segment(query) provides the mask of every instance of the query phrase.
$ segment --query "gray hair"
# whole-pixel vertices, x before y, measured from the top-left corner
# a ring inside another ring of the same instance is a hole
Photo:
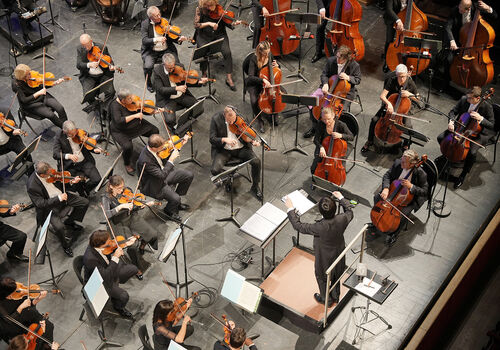
[[[72,130],[76,129],[76,127],[73,121],[67,120],[64,123],[63,121],[62,130],[66,133]]]
[[[50,167],[50,166],[47,162],[41,161],[40,161],[35,164],[35,168],[36,172],[38,175],[42,175],[47,173]]]
[[[159,11],[160,11],[158,7],[154,6],[150,6],[147,10],[147,14],[148,18],[151,18],[154,12]]]
[[[418,162],[419,160],[419,156],[417,152],[412,149],[408,149],[404,151],[402,156],[408,158],[408,159],[411,164],[414,164]]]
[[[131,93],[128,89],[122,88],[118,91],[117,96],[120,101],[122,101],[128,97]]]
[[[163,64],[170,63],[175,63],[175,58],[172,53],[167,53],[162,56],[162,60]]]
[[[408,73],[408,69],[406,65],[402,64],[398,64],[395,70],[395,71],[397,75],[402,74],[406,74]]]

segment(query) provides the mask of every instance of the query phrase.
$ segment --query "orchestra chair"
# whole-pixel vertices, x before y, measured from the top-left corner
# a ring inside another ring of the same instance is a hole
[[[145,324],[141,326],[140,326],[138,330],[138,334],[139,338],[141,341],[144,350],[153,350],[155,349],[151,346],[150,339],[147,329],[146,325]]]
[[[246,79],[248,75],[250,60],[254,51],[253,51],[249,53],[248,53],[244,59],[242,65],[242,74],[243,80],[242,78],[243,84],[243,102],[245,102],[245,96],[247,91],[246,80]]]
[[[362,103],[360,96],[359,91],[357,91],[355,101],[356,99],[359,104],[360,110],[355,114],[353,115],[357,116],[364,111]],[[349,107],[349,113],[352,106],[352,103]]]
[[[28,112],[21,107],[23,106],[19,106],[18,112],[19,124],[19,128],[22,128],[23,123],[26,123],[31,130],[32,130],[33,134],[37,135],[37,134],[33,127],[28,120],[28,117],[40,121],[44,119],[35,114]]]
[[[500,134],[500,105],[495,103],[493,105],[492,103],[494,114],[494,127],[495,135],[494,135],[489,139],[485,145],[485,147],[488,146],[492,145],[494,146],[493,157],[493,161],[492,165],[495,163],[496,159],[496,155],[497,145],[499,140]]]
[[[341,115],[339,119],[341,121],[345,123],[353,135],[354,137],[354,143],[352,146],[353,160],[356,161],[357,148],[359,129],[359,123],[356,117],[356,116],[349,112],[344,111]],[[348,174],[351,170],[356,164],[354,161],[351,166],[346,172]],[[349,156],[350,152],[346,155]],[[349,146],[350,142],[348,142]]]

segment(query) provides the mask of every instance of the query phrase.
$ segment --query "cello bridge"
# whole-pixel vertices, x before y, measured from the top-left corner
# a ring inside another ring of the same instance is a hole
[[[461,59],[469,61],[471,60],[474,60],[475,58],[475,56],[465,55],[461,57],[463,58]]]
[[[343,32],[344,31],[334,30],[329,30],[330,33],[335,34],[342,34]]]

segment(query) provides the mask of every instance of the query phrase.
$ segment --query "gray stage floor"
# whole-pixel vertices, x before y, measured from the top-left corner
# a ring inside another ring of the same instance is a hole
[[[500,161],[492,166],[493,150],[491,146],[479,153],[477,163],[461,190],[448,190],[447,206],[452,212],[450,217],[441,220],[432,214],[427,224],[425,206],[416,214],[414,226],[402,233],[397,243],[387,251],[380,240],[370,245],[364,262],[379,274],[390,274],[400,285],[382,306],[372,305],[393,327],[385,332],[382,324],[375,320],[369,328],[378,335],[368,337],[357,347],[365,349],[396,349],[499,198],[500,190],[498,176]],[[205,113],[194,125],[196,156],[204,164],[202,168],[192,164],[176,165],[182,168],[190,168],[196,175],[185,201],[192,206],[190,224],[195,230],[186,232],[188,266],[190,277],[196,280],[190,287],[190,291],[203,288],[202,284],[220,290],[225,271],[230,267],[232,254],[250,246],[231,223],[217,223],[214,219],[229,214],[229,195],[210,183],[210,157],[208,135],[210,117],[226,104],[234,104],[247,116],[251,114],[250,104],[242,102],[241,62],[251,48],[248,29],[241,27],[229,33],[234,62],[234,78],[239,91],[233,93],[224,84],[225,76],[219,63],[212,69],[217,80],[215,85],[221,106],[206,100]],[[365,8],[361,31],[365,38],[366,54],[361,66],[363,77],[359,90],[364,109],[357,117],[360,125],[357,159],[366,159],[367,164],[353,167],[343,188],[364,199],[355,209],[355,217],[344,235],[348,242],[369,219],[373,196],[384,173],[398,155],[369,153],[366,157],[359,152],[366,138],[370,118],[378,110],[383,77],[380,58],[385,34],[381,11],[372,6]],[[365,298],[355,296],[333,323],[320,335],[304,332],[285,319],[277,325],[259,316],[242,315],[224,299],[219,297],[214,305],[202,309],[193,323],[197,332],[186,342],[210,350],[214,341],[223,335],[222,328],[209,317],[209,313],[226,313],[252,333],[262,334],[256,342],[260,349],[334,349],[343,341],[351,343],[355,328],[351,307],[365,304]],[[70,119],[86,130],[92,118],[82,111],[80,85],[75,74],[76,50],[84,22],[88,33],[102,43],[107,30],[90,6],[73,14],[62,0],[52,4],[60,22],[69,31],[54,30],[55,42],[47,49],[57,60],[47,60],[47,70],[59,75],[72,75],[73,80],[50,91],[64,104]],[[268,129],[265,135],[277,151],[265,153],[265,199],[272,200],[301,187],[319,199],[323,193],[311,191],[309,169],[314,148],[311,139],[305,140],[300,135],[310,127],[308,117],[302,114],[299,125],[299,141],[309,157],[294,152],[284,155],[282,151],[291,147],[294,141],[295,119],[281,119],[280,125],[272,132]],[[51,295],[38,306],[42,312],[49,311],[56,326],[55,337],[60,343],[68,337],[65,349],[79,349],[83,339],[90,350],[99,344],[95,328],[78,321],[82,300],[79,283],[72,270],[71,260],[65,256],[54,237],[49,243],[57,272],[66,269],[70,270],[61,283],[67,299]],[[134,279],[124,286],[130,294],[129,308],[141,315],[135,324],[121,320],[106,323],[108,338],[126,343],[125,349],[137,349],[141,345],[136,330],[145,322],[151,331],[152,310],[157,301],[171,296],[159,277],[160,270],[170,280],[176,278],[172,259],[165,264],[156,261],[156,255],[147,254],[146,259],[153,263],[142,282]],[[141,96],[144,82],[140,54],[133,50],[140,48],[140,32],[114,26],[108,44],[113,60],[125,70],[125,75],[115,74],[115,88],[126,87]],[[446,128],[447,120],[430,112],[420,112],[420,117],[432,122],[428,124],[413,122],[415,129],[426,134],[431,140],[423,149],[415,145],[416,152],[428,154],[431,160],[441,155],[435,137]],[[305,76],[312,82],[286,86],[290,93],[309,94],[317,88],[324,60],[312,65],[313,41],[304,43]],[[251,186],[243,179],[237,179],[235,205],[241,209],[237,217],[243,221],[259,208],[259,203],[248,191]],[[99,226],[103,216],[95,198],[84,221],[85,230],[74,246],[75,255],[83,254],[89,234]],[[12,183],[1,183],[1,197],[13,203],[29,201],[23,180]],[[181,25],[184,33],[192,35],[195,6],[192,0],[174,20],[174,24]],[[35,227],[34,209],[5,221],[32,235]],[[289,225],[277,237],[277,258],[281,258],[291,249],[293,232]],[[26,264],[0,264],[0,273],[26,282]],[[432,91],[430,103],[447,114],[456,101],[452,97]],[[0,77],[0,103],[8,104],[12,96],[9,77]],[[52,165],[52,142],[42,142],[34,157],[38,160],[48,160]],[[111,145],[111,156],[107,158],[96,156],[97,164],[102,174],[119,152]],[[254,263],[241,273],[247,277],[260,274],[260,255],[254,255]],[[49,271],[47,264],[33,266],[33,280],[45,279]],[[19,57],[17,62],[29,64],[33,69],[42,70],[42,60],[33,60],[31,54]],[[282,63],[284,75],[297,68],[297,59],[288,56]],[[0,37],[2,68],[8,64],[7,41]],[[136,177],[127,176],[120,161],[115,173],[124,175],[128,186],[135,186]],[[179,49],[181,61],[187,65],[191,51],[185,43]],[[177,227],[171,223],[159,225],[159,229],[167,235]],[[204,94],[208,88],[190,89],[197,96]],[[444,189],[441,182],[436,189],[437,199],[442,196]],[[426,86],[418,80],[420,94],[427,95]],[[11,155],[0,157],[0,166],[4,167]],[[303,237],[301,243],[312,247],[311,237]],[[34,125],[41,131],[48,123],[35,121]],[[314,211],[305,218],[311,221],[318,213]],[[188,145],[182,151],[183,158],[188,156],[189,149]],[[251,20],[249,11],[244,11],[242,18]],[[4,261],[6,249],[2,247],[0,260]],[[148,117],[162,130],[163,126],[152,117]],[[140,151],[142,144],[136,141],[136,152]],[[349,253],[347,263],[351,262],[355,255]],[[352,106],[352,111],[357,114],[359,106]],[[202,303],[208,302],[204,294]]]

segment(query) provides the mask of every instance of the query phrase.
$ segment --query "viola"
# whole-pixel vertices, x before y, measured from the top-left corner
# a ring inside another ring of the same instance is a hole
[[[116,240],[114,239],[108,239],[106,243],[102,248],[103,248],[102,253],[105,255],[109,255],[113,253],[118,247],[124,248],[127,247],[127,244],[130,239],[131,238],[125,238],[124,236],[118,235],[117,237],[116,235]],[[142,237],[139,235],[132,235],[132,237],[134,237],[138,240]]]
[[[282,102],[281,95],[281,90],[280,86],[282,77],[282,73],[280,68],[276,66],[273,66],[271,57],[269,54],[268,62],[267,66],[262,68],[259,74],[260,78],[268,80],[273,87],[268,88],[264,88],[259,97],[258,104],[260,109],[265,113],[269,115],[280,113],[286,106],[286,104]]]
[[[404,37],[422,38],[422,33],[427,30],[428,26],[427,16],[416,6],[413,0],[409,0],[406,8],[398,13],[398,16],[404,24],[404,30],[396,33],[395,39],[388,47],[386,55],[386,63],[390,70],[394,71],[397,65],[402,63],[407,65],[417,67],[412,73],[412,75],[419,74],[427,68],[430,63],[431,54],[429,49],[420,49],[413,47],[405,46]]]
[[[7,118],[4,114],[0,112],[0,127],[4,129],[7,132],[11,132],[15,130],[15,129],[19,129],[14,120],[10,119]],[[20,130],[20,134],[24,136],[26,136],[28,135],[26,131],[22,130]]]
[[[187,300],[181,297],[179,297],[174,300],[174,308],[171,310],[167,316],[167,321],[170,322],[174,322],[175,320],[180,318],[179,314],[182,318],[188,309]],[[198,294],[198,292],[193,292],[190,298],[190,299],[196,297]]]
[[[335,53],[336,49],[343,45],[348,46],[352,52],[356,52],[358,53],[355,57],[356,61],[360,61],[364,57],[365,51],[364,41],[362,36],[359,31],[359,23],[362,17],[362,8],[357,0],[332,0],[330,3],[330,13],[333,14],[333,18],[336,22],[331,22],[332,24],[331,29],[327,30],[325,41],[325,52],[328,57],[332,56]],[[342,22],[342,24],[337,22]]]
[[[141,110],[142,99],[139,96],[135,95],[131,95],[131,102],[127,104],[124,104],[124,107],[131,112],[137,112]],[[142,110],[144,114],[150,115],[158,112],[158,107],[155,106],[154,101],[145,99],[144,102]],[[165,110],[165,112],[172,113],[174,112],[170,110]]]
[[[91,50],[87,53],[87,59],[91,62],[99,62],[100,67],[104,68],[108,68],[109,66],[113,66],[111,57],[108,55],[103,54],[100,48],[95,45],[94,45]],[[115,70],[116,71],[120,73],[124,73],[123,69],[120,67],[114,66]]]
[[[401,210],[412,202],[414,196],[402,183],[401,179],[396,179],[391,184],[389,190],[389,194],[386,200],[379,200],[372,209],[370,214],[373,225],[381,232],[386,233],[391,233],[397,230],[400,224],[401,214]],[[412,167],[412,168],[404,178],[407,181],[416,168],[417,168],[427,161],[427,155],[423,155],[418,163]]]
[[[470,141],[460,136],[464,136],[468,138],[474,138],[480,135],[482,128],[479,122],[470,115],[470,112],[466,112],[461,115],[455,125],[455,131],[447,135],[442,141],[440,145],[440,150],[445,157],[453,163],[457,163],[463,161],[467,156],[470,149]],[[481,103],[491,98],[494,93],[494,89],[491,88],[482,96],[480,101],[474,110],[477,111]]]
[[[243,118],[237,115],[235,122],[229,125],[229,130],[240,138],[241,138],[246,142],[258,141],[256,132],[243,120]],[[265,145],[264,146],[266,150],[270,150],[269,146]]]
[[[450,72],[451,80],[458,85],[468,88],[475,86],[484,86],[491,82],[494,76],[494,70],[493,63],[489,55],[489,50],[493,45],[495,38],[495,32],[491,25],[481,18],[480,11],[476,9],[473,20],[471,22],[464,24],[460,30],[460,43],[465,45],[459,48],[450,67]]]
[[[321,162],[319,162],[315,170],[314,175],[340,186],[344,185],[346,178],[346,173],[341,158],[345,157],[347,150],[347,142],[342,139],[336,139],[332,136],[328,136],[323,140],[322,145],[326,151],[327,157],[323,158]]]
[[[70,172],[68,171],[58,171],[52,168],[48,171],[49,175],[46,179],[47,183],[52,183],[60,181],[61,182],[67,183],[71,182],[71,181],[79,178],[81,181],[85,181],[89,179],[88,178],[84,176],[75,176],[77,177],[72,176]]]
[[[39,87],[41,85],[45,84],[45,86],[53,86],[55,83],[59,78],[55,78],[55,74],[48,72],[45,73],[45,77],[37,71],[31,70],[30,75],[30,76],[26,81],[29,86],[33,88]],[[72,78],[68,76],[61,77],[64,81],[68,81],[72,80]]]
[[[184,81],[188,84],[194,84],[198,83],[201,78],[199,72],[194,69],[189,70],[189,73],[183,68],[181,66],[177,65],[174,68],[173,72],[169,73],[169,77],[171,81],[177,84],[182,82]],[[217,81],[216,80],[216,79],[209,78],[208,81],[213,82]]]
[[[155,30],[156,33],[160,35],[166,35],[172,39],[178,39],[181,35],[181,31],[180,27],[170,25],[168,20],[164,18],[161,18],[160,23],[156,23],[154,26]],[[195,43],[195,40],[192,38],[188,38],[188,39],[191,43]]]
[[[41,288],[38,284],[31,284],[29,289],[29,291],[27,286],[19,282],[16,282],[16,290],[12,293],[9,295],[9,299],[15,300],[19,300],[27,296],[35,298],[39,296],[43,290]],[[54,289],[50,291],[54,294],[60,293],[60,290],[56,289]]]
[[[156,153],[161,159],[165,159],[169,157],[174,149],[180,150],[184,144],[183,141],[186,139],[180,137],[176,135],[172,135],[170,140],[165,142],[163,149]],[[193,134],[193,132],[187,132],[186,135],[188,135],[190,139],[191,138]]]
[[[12,207],[7,200],[0,200],[0,214],[4,214],[8,212],[11,208]],[[26,205],[21,203],[19,205],[21,209],[21,211],[28,206]]]
[[[75,143],[83,145],[87,150],[91,150],[98,149],[102,152],[101,153],[107,156],[109,155],[109,152],[101,148],[96,146],[97,144],[97,140],[93,138],[89,137],[88,133],[85,130],[81,129],[77,129],[77,133],[72,139]]]
[[[211,19],[217,20],[221,20],[225,23],[229,25],[233,25],[233,23],[237,20],[233,11],[225,10],[224,9],[220,4],[217,4],[214,10],[215,11],[209,11],[209,14],[208,14]],[[249,24],[248,22],[240,20],[241,24],[248,26]]]
[[[271,51],[274,56],[278,56],[287,55],[295,51],[299,45],[299,40],[293,40],[293,38],[299,38],[300,34],[296,28],[294,23],[286,21],[285,16],[286,13],[291,11],[292,0],[260,0],[261,5],[267,8],[270,14],[270,15],[265,18],[265,24],[261,30],[260,41],[268,41],[271,45]]]

